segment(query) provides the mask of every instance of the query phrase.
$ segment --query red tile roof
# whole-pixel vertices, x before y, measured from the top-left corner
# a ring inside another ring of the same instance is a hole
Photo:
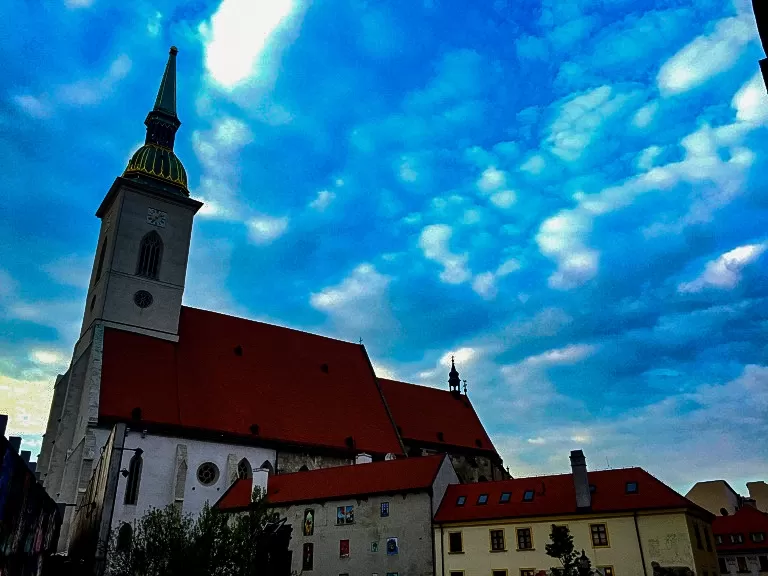
[[[99,412],[102,419],[130,419],[132,410],[140,406],[143,422],[239,435],[250,438],[252,425],[257,424],[259,438],[306,445],[348,449],[346,438],[354,438],[354,452],[402,453],[395,430],[385,408],[363,346],[286,328],[182,306],[179,327],[179,342],[175,343],[131,332],[107,328],[105,332]],[[242,355],[234,351],[239,345]]]
[[[717,552],[722,552],[746,550],[768,550],[768,515],[750,506],[744,506],[730,516],[717,516],[712,524],[713,533],[717,536],[722,536],[723,544],[716,544]],[[761,542],[752,542],[751,533],[763,533],[765,539]],[[730,534],[742,534],[743,543],[731,543]]]
[[[473,520],[573,514],[577,513],[575,491],[571,474],[562,474],[480,483],[449,486],[436,515],[436,522],[457,522]],[[700,514],[712,516],[640,468],[588,472],[588,482],[596,488],[592,495],[592,512],[609,512],[651,509],[680,508],[696,509]],[[626,494],[627,482],[637,482],[639,491],[635,494]],[[535,491],[533,501],[523,502],[524,493],[529,490]],[[487,504],[478,506],[477,502],[479,494],[488,494]],[[506,503],[500,503],[500,495],[505,492],[510,492],[510,500]],[[458,496],[465,496],[466,500],[464,506],[457,506]]]
[[[380,378],[379,382],[394,420],[400,428],[400,433],[406,444],[410,441],[431,443],[496,452],[493,445],[467,396],[453,394],[449,391]],[[438,439],[441,431],[443,440]]]
[[[284,505],[293,503],[326,501],[351,497],[383,493],[394,493],[426,489],[431,487],[444,460],[444,454],[435,456],[404,458],[395,460],[320,469],[306,472],[273,475],[269,477],[267,495],[269,503],[276,505]],[[237,480],[213,507],[217,509],[230,511],[247,507],[250,502],[252,480]]]

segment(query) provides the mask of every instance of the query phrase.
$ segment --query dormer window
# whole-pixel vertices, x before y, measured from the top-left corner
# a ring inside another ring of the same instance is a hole
[[[466,501],[466,496],[462,495],[457,497],[456,506],[464,506],[464,505]]]
[[[481,494],[478,496],[477,503],[479,505],[483,505],[487,504],[488,498],[488,494]]]
[[[533,491],[535,490],[526,490],[523,496],[523,500],[524,502],[528,502],[533,501],[535,492]]]
[[[509,492],[502,492],[500,498],[499,502],[502,503],[507,503],[509,502],[511,497],[511,493]]]
[[[626,483],[626,493],[629,494],[634,494],[638,493],[638,483],[636,482],[631,481]]]

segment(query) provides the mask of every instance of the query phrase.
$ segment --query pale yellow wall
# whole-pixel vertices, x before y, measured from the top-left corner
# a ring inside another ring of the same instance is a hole
[[[718,480],[714,481],[706,481],[696,483],[685,496],[699,506],[712,513],[719,516],[721,515],[721,508],[725,508],[729,514],[733,514],[738,508],[738,497],[728,486],[724,480]]]
[[[652,576],[651,562],[655,561],[664,566],[688,566],[701,576],[706,569],[712,576],[718,564],[715,552],[697,551],[689,517],[682,511],[673,513],[638,515],[638,528],[643,548],[647,573],[643,571],[637,533],[633,516],[599,516],[595,515],[564,518],[539,518],[527,521],[515,521],[457,526],[443,525],[442,537],[439,525],[435,533],[436,556],[436,574],[443,575],[442,557],[445,558],[445,576],[452,570],[464,571],[465,576],[490,576],[492,570],[507,570],[510,576],[519,576],[520,569],[550,570],[558,561],[546,555],[545,546],[548,542],[552,524],[565,524],[570,528],[576,550],[584,550],[594,566],[613,566],[615,576]],[[606,523],[609,541],[609,547],[593,547],[589,527],[593,523]],[[515,528],[532,528],[534,550],[518,551]],[[506,552],[490,552],[490,529],[505,529]],[[464,547],[464,554],[448,554],[448,532],[462,531]],[[445,551],[443,556],[441,545]]]

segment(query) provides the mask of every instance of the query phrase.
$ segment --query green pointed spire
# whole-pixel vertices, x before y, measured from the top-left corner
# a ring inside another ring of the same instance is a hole
[[[154,106],[154,110],[166,113],[176,117],[176,56],[178,49],[173,45],[169,52],[169,56]]]

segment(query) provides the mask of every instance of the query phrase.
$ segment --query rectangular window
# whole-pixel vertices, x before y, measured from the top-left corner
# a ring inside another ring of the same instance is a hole
[[[703,550],[702,540],[700,531],[698,523],[694,523],[694,531],[696,542],[697,547],[698,549]]]
[[[704,526],[704,537],[707,551],[712,551],[712,547],[710,535],[708,527]]]
[[[399,576],[399,573],[397,572],[386,572],[387,576]]]
[[[449,552],[454,553],[459,553],[463,552],[463,541],[461,532],[450,532],[449,535]]]
[[[519,528],[516,530],[517,540],[517,546],[518,550],[529,550],[533,549],[532,536],[530,528]]]
[[[509,502],[511,497],[511,493],[507,492],[502,492],[500,498],[499,502],[502,503],[507,503]]]
[[[303,560],[302,567],[304,571],[309,571],[313,570],[313,543],[305,543],[303,546]]]
[[[731,543],[738,544],[743,543],[743,535],[739,533],[737,534],[731,534],[730,537]]]
[[[381,517],[388,517],[389,515],[389,502],[382,502],[381,505],[380,513]]]
[[[737,562],[738,572],[740,573],[744,573],[749,572],[746,561],[745,557],[737,557]]]
[[[614,576],[614,571],[613,566],[600,566],[602,567],[597,567],[602,570],[604,576]]]
[[[754,532],[750,534],[750,535],[752,542],[759,543],[764,542],[765,540],[765,533],[763,532]]]
[[[764,571],[768,572],[768,556],[762,555],[763,556],[759,556],[759,560],[760,572]]]
[[[343,506],[337,507],[337,520],[336,524],[339,525],[350,524],[354,523],[354,507],[350,505],[345,507]]]
[[[464,576],[464,572],[462,571],[450,571],[449,574],[449,576]]]
[[[726,561],[724,558],[720,557],[719,559],[718,557],[719,569],[722,575],[723,574],[728,574],[729,571],[727,567]]]
[[[458,506],[462,506],[464,505],[467,497],[462,495],[457,498],[456,505]]]
[[[496,569],[492,570],[492,576],[507,576],[507,570],[505,569]]]
[[[527,490],[526,492],[525,490],[523,497],[523,501],[527,502],[529,501],[533,501],[534,497],[534,491],[532,490]]]
[[[344,539],[346,540],[340,540],[340,546],[339,550],[340,554],[340,557],[343,558],[349,557],[350,553],[349,539]]]
[[[634,494],[638,492],[638,486],[637,482],[627,482],[625,488],[627,494]]]
[[[609,544],[606,524],[591,524],[590,529],[593,547],[607,547]]]
[[[478,496],[477,503],[479,505],[483,505],[487,503],[488,499],[488,494],[481,494]]]
[[[721,535],[716,535],[715,538],[717,544],[723,544],[723,536]]]
[[[535,569],[520,569],[520,576],[534,576],[535,573]]]
[[[490,535],[491,551],[505,551],[505,546],[504,529],[500,530],[490,530]]]

